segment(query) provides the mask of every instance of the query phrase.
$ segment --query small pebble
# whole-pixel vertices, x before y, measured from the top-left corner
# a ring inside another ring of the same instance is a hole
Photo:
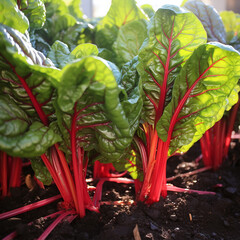
[[[151,222],[150,221],[150,226],[151,230],[158,230],[159,228],[157,225]]]
[[[176,232],[180,231],[180,228],[178,227],[177,226],[174,230],[174,232]]]
[[[233,187],[227,187],[225,190],[227,194],[232,195],[233,195],[237,192],[237,188]]]
[[[226,220],[224,220],[224,226],[229,227],[230,225],[228,221]]]
[[[176,214],[172,214],[171,216],[170,214],[170,218],[172,221],[176,221],[177,219],[177,218]]]
[[[153,239],[153,234],[151,233],[147,233],[146,236],[146,238]]]
[[[174,240],[176,236],[176,234],[174,233],[172,233],[171,236]]]
[[[212,237],[216,237],[217,235],[214,231],[211,235]]]

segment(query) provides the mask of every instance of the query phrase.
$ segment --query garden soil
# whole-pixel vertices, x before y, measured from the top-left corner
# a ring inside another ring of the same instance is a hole
[[[135,199],[134,185],[119,184],[108,182],[104,183],[102,201],[122,201],[126,203],[122,205],[102,205],[99,214],[87,211],[86,217],[82,219],[78,218],[74,219],[71,224],[65,221],[58,225],[48,237],[49,240],[147,240],[240,240],[240,148],[239,143],[235,143],[235,148],[231,150],[229,159],[225,161],[222,167],[216,171],[207,171],[187,177],[178,177],[171,183],[179,187],[200,190],[216,192],[216,195],[203,195],[183,193],[168,192],[168,196],[151,206],[147,206],[142,203],[127,205],[131,201]],[[0,222],[0,239],[15,230],[17,231],[18,235],[15,239],[33,240],[38,238],[44,230],[54,220],[50,219],[45,220],[41,217],[48,215],[57,211],[58,207],[57,201],[48,205]],[[53,185],[44,190],[35,188],[31,192],[24,184],[22,187],[11,190],[11,197],[6,197],[0,201],[0,212],[8,211],[48,197],[54,196],[58,194],[56,187]],[[202,163],[197,163],[194,161],[200,153],[199,143],[197,143],[189,152],[181,156],[170,158],[168,162],[167,173],[168,177],[191,171],[202,167]],[[33,221],[32,225],[26,225]]]

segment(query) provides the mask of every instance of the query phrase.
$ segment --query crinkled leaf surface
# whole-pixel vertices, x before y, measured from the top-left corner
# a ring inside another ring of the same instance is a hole
[[[138,56],[135,56],[132,61],[130,61],[123,66],[121,72],[122,75],[121,80],[121,85],[123,86],[127,93],[129,93],[133,91],[136,85],[138,85],[139,79],[139,75],[137,70],[138,60]],[[141,91],[140,89],[139,87],[139,91]]]
[[[36,31],[31,31],[30,34],[30,41],[32,45],[33,48],[39,51],[44,54],[45,58],[46,57],[48,53],[51,49],[50,45],[48,43],[41,34],[42,31],[34,30]]]
[[[138,63],[138,59],[136,56],[134,59],[123,66],[121,74],[121,78],[119,84],[124,90],[124,94],[126,91],[127,98],[122,98],[121,103],[123,106],[124,110],[129,122],[131,123],[138,124],[138,119],[142,109],[142,98],[140,98],[141,94],[141,85],[139,82],[139,76],[136,67]],[[134,125],[134,129],[138,128]]]
[[[15,29],[16,29],[22,33],[23,33],[27,30],[29,26],[29,22],[26,16],[19,10],[18,6],[14,0],[1,0],[0,3],[0,24],[3,24]]]
[[[69,58],[70,52],[68,46],[64,43],[60,41],[56,40],[58,41],[53,42],[55,43],[51,46],[51,50],[48,53],[48,58],[50,58],[56,67],[61,68],[62,68],[69,62]]]
[[[98,46],[104,48],[111,50],[113,44],[117,37],[118,32],[119,28],[132,21],[137,20],[143,19],[147,19],[147,18],[143,12],[136,4],[135,0],[112,0],[112,3],[110,8],[107,14],[97,25],[96,40]]]
[[[136,56],[138,55],[138,52],[144,40],[146,39],[147,35],[147,22],[144,20],[137,20],[129,23],[121,27],[118,33],[118,35],[116,41],[113,46],[113,48],[116,54],[116,59],[117,63],[121,66],[131,60]]]
[[[111,65],[99,58],[90,56],[83,58],[65,66],[62,70],[62,76],[58,85],[58,97],[56,107],[59,126],[63,134],[66,147],[70,148],[70,141],[74,136],[77,145],[82,147],[86,150],[90,150],[94,148],[103,155],[104,158],[114,160],[120,159],[124,152],[131,142],[133,134],[138,126],[142,104],[140,96],[137,92],[127,95],[124,89],[118,86],[117,81],[119,77],[119,73],[117,73],[117,68],[113,69]]]
[[[44,2],[43,0],[22,0],[18,1],[16,0],[19,5],[19,9],[23,12],[28,19],[30,24],[30,28],[33,29],[38,29],[42,28],[46,20],[46,11],[45,7]]]
[[[139,62],[138,69],[143,85],[143,90],[145,94],[144,101],[143,119],[152,125],[159,120],[164,108],[171,99],[171,93],[172,85],[184,64],[196,47],[206,42],[206,33],[201,23],[194,14],[176,6],[169,5],[165,5],[156,12],[150,23],[148,37],[144,42],[139,53]]]
[[[34,157],[39,156],[45,152],[50,147],[57,142],[61,141],[61,138],[50,128],[45,126],[39,122],[31,122],[26,113],[11,99],[6,95],[1,95],[0,98],[0,149],[13,156],[24,157]]]
[[[135,57],[134,59],[123,66],[121,72],[122,76],[121,77],[120,85],[124,88],[130,99],[138,99],[138,97],[141,93],[141,86],[139,83],[139,75],[136,68],[138,63],[138,57]],[[122,158],[117,161],[114,162],[114,166],[119,172],[121,171],[128,170],[129,173],[133,179],[142,179],[143,177],[143,172],[141,158],[139,155],[138,151],[135,151],[130,147],[125,153],[122,157]],[[142,102],[141,105],[133,105],[132,102],[126,101],[121,102],[125,105],[124,109],[128,109],[128,111],[126,115],[130,117],[134,117],[135,116],[131,113],[134,112],[139,112],[138,108],[142,107]],[[136,119],[132,119],[131,122],[138,124],[138,122]],[[138,114],[135,117],[139,118]]]
[[[8,62],[13,61],[16,66],[18,61],[21,69],[23,66],[23,63],[20,61],[25,62],[24,61],[30,65],[36,64],[46,66],[51,66],[51,61],[48,61],[41,52],[35,50],[31,45],[30,40],[27,36],[22,34],[18,31],[14,29],[1,24],[0,25],[0,31],[1,37],[0,42],[2,49],[1,54],[5,57]],[[23,68],[21,72],[24,72],[25,68]]]
[[[67,64],[73,61],[73,60],[87,56],[97,56],[98,54],[98,49],[96,45],[90,44],[81,44],[76,47],[71,53],[69,49],[69,48],[66,44],[62,42],[57,40],[52,46],[51,50],[48,54],[48,56],[52,61],[55,65],[56,67],[61,68],[62,68]]]
[[[164,141],[170,141],[169,154],[172,154],[176,152],[185,152],[198,140],[199,140],[205,131],[214,125],[214,123],[221,119],[229,102],[229,97],[238,82],[240,75],[240,58],[239,53],[229,46],[223,45],[219,43],[213,44],[205,44],[199,47],[188,60],[182,69],[174,84],[172,98],[172,100],[166,108],[160,120],[157,125],[157,130],[160,138]]]
[[[201,1],[189,0],[191,1],[187,1],[184,5],[184,7],[195,14],[199,19],[202,23],[207,33],[208,37],[208,42],[215,41],[222,43],[226,43],[226,34],[224,26],[220,16],[214,7],[205,4]]]

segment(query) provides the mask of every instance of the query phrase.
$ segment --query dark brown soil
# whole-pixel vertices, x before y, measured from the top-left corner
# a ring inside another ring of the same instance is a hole
[[[173,240],[240,240],[240,169],[239,152],[232,151],[230,157],[219,170],[215,172],[209,171],[188,177],[178,178],[172,182],[175,186],[200,190],[215,191],[217,195],[203,195],[169,192],[167,198],[151,206],[147,206],[141,203],[130,206],[126,205],[122,206],[101,206],[100,213],[88,212],[84,219],[76,218],[71,224],[64,222],[56,227],[47,239],[66,240],[72,240],[76,239],[87,240],[130,240],[134,239],[133,230],[137,225],[142,240],[163,240],[161,239]],[[18,235],[17,239],[37,239],[44,230],[53,220],[43,220],[41,217],[57,211],[57,201],[47,206],[17,216],[0,222],[0,237],[1,239],[11,232],[17,229]],[[43,190],[36,190],[31,192],[24,186],[18,189],[14,189],[11,196],[0,201],[0,212],[4,212],[27,204],[42,199],[59,194],[54,185]],[[202,166],[195,163],[194,160],[200,153],[199,145],[197,143],[192,150],[183,156],[171,158],[168,163],[167,175],[171,176],[197,169]],[[105,183],[103,191],[103,200],[134,200],[134,186],[114,183]],[[33,225],[27,227],[27,223],[36,220]]]

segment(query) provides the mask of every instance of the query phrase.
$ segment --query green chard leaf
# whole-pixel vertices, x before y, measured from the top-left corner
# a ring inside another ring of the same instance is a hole
[[[121,78],[120,85],[124,88],[130,99],[138,99],[138,96],[141,96],[141,84],[139,84],[139,75],[137,71],[138,57],[135,57],[134,59],[123,66],[121,72]],[[114,162],[114,166],[119,172],[127,170],[133,179],[143,179],[143,174],[142,163],[141,158],[138,151],[136,151],[137,147],[136,145],[134,149],[132,144],[131,146],[119,160]],[[124,108],[129,110],[125,114],[130,117],[134,117],[137,119],[133,119],[129,121],[133,123],[139,124],[139,121],[140,115],[133,116],[132,112],[136,112],[141,113],[142,103],[142,98],[138,105],[128,101],[122,103],[129,106]],[[137,131],[139,128],[135,125],[133,129],[137,128]]]
[[[102,48],[106,48],[110,50],[112,50],[112,46],[115,41],[116,41],[119,29],[123,26],[132,21],[143,19],[147,20],[147,18],[140,8],[137,7],[135,0],[112,0],[112,3],[110,8],[107,14],[97,25],[96,40],[97,45]]]
[[[1,94],[9,94],[23,110],[24,109],[29,116],[38,120],[40,119],[46,126],[48,122],[48,116],[54,117],[54,110],[52,105],[52,101],[55,96],[55,92],[51,82],[47,79],[58,76],[59,70],[55,69],[52,62],[41,53],[37,51],[32,47],[28,38],[19,32],[4,25],[0,25],[0,46],[1,50],[0,57],[0,82],[1,88],[0,90]]]
[[[227,37],[226,38],[228,44],[232,45],[235,49],[239,51],[240,49],[240,14],[235,13],[231,11],[224,11],[220,13],[224,26],[226,30]]]
[[[184,8],[185,8],[194,13],[199,19],[203,25],[207,33],[208,38],[208,42],[215,41],[222,43],[226,43],[226,34],[224,26],[222,20],[220,16],[213,6],[209,5],[207,5],[200,0],[197,1],[193,0],[189,0],[184,4]]]
[[[46,20],[45,24],[43,28],[40,32],[46,42],[51,45],[57,40],[60,40],[68,29],[69,28],[74,26],[77,22],[77,21],[74,16],[71,15],[66,4],[63,0],[45,0],[46,14]]]
[[[45,4],[47,12],[47,18],[44,27],[40,32],[46,42],[51,45],[57,40],[59,40],[67,44],[70,48],[72,50],[79,44],[88,42],[89,43],[93,42],[94,31],[94,27],[89,23],[83,19],[80,19],[74,15],[80,16],[77,9],[73,7],[78,4],[79,0],[73,1],[67,6],[65,2],[61,1],[47,1]],[[71,13],[75,10],[75,14]]]
[[[69,61],[70,56],[70,52],[68,46],[64,43],[60,41],[56,40],[52,46],[51,45],[51,50],[49,51],[47,56],[51,59],[55,66],[59,68],[63,68]]]
[[[81,44],[76,47],[71,53],[71,55],[72,55],[74,59],[76,59],[89,56],[97,56],[99,52],[98,53],[98,49],[96,45],[89,43],[84,43],[86,44]]]
[[[141,97],[141,91],[142,91],[140,82],[139,81],[139,76],[136,68],[138,63],[138,57],[135,57],[134,59],[123,66],[121,74],[121,78],[119,84],[122,88],[126,92],[127,98],[121,100],[124,109],[129,122],[135,125],[139,123],[138,118],[139,120],[140,116],[142,108],[143,101]],[[134,130],[130,133],[134,135],[135,129],[139,126],[134,126],[133,128]]]
[[[1,111],[0,120],[0,149],[5,152],[12,156],[23,157],[35,157],[45,153],[47,149],[53,145],[61,140],[60,136],[54,133],[52,129],[43,125],[42,123],[38,122],[31,122],[27,114],[11,99],[6,95],[0,95],[0,113]]]
[[[226,112],[227,111],[229,111],[233,106],[234,105],[238,102],[239,98],[240,87],[239,84],[237,84],[232,91],[229,96],[227,100]]]
[[[0,23],[15,29],[23,33],[27,30],[29,26],[29,22],[27,18],[19,9],[17,3],[13,0],[1,0],[0,3]]]
[[[71,15],[72,15],[77,19],[82,19],[83,17],[83,13],[81,9],[81,0],[72,0],[68,6],[69,11]]]
[[[114,62],[116,57],[114,52],[111,50],[104,48],[99,48],[99,52],[98,56],[104,59],[109,61]]]
[[[68,8],[64,0],[44,0],[44,3],[47,11],[46,12],[46,17],[48,18],[50,18],[54,15],[62,15],[66,13],[69,13]]]
[[[15,0],[19,5],[19,9],[23,12],[28,19],[29,21],[31,30],[34,29],[38,29],[42,28],[46,20],[46,11],[45,7],[44,2],[43,0]]]
[[[56,67],[61,68],[62,68],[67,64],[73,61],[73,60],[88,56],[97,56],[98,54],[98,50],[97,46],[89,43],[83,44],[78,45],[75,49],[71,52],[66,44],[62,42],[57,40],[52,46],[51,51],[49,51],[48,56],[52,61],[55,65]]]
[[[42,158],[32,158],[31,161],[31,166],[38,180],[39,180],[45,185],[49,185],[51,184],[53,180],[51,175],[49,171],[41,159]]]
[[[126,92],[128,96],[128,100],[122,101],[123,106],[126,110],[126,114],[129,118],[129,122],[132,123],[132,133],[134,133],[135,129],[138,128],[139,121],[142,105],[142,99],[139,99],[140,94],[141,90],[141,86],[139,83],[139,76],[136,67],[138,63],[138,59],[136,56],[133,60],[123,66],[121,73],[121,77],[119,82],[119,86],[121,86]],[[143,174],[142,163],[140,155],[137,150],[136,152],[137,147],[132,144],[124,151],[119,159],[114,159],[113,165],[118,172],[122,172],[127,170],[133,179],[143,179]],[[109,163],[109,159],[111,162],[111,158],[104,158],[102,155],[97,157],[97,161],[98,160],[103,163]],[[134,104],[133,100],[138,101],[138,104]],[[139,114],[131,114],[134,112]]]
[[[144,177],[142,165],[142,160],[140,155],[138,151],[135,151],[137,148],[136,146],[134,151],[132,148],[128,149],[127,150],[121,159],[114,161],[113,164],[114,168],[119,172],[122,172],[127,170],[130,175],[133,179],[137,179],[141,181],[143,181]],[[101,159],[100,160],[101,162]]]
[[[48,53],[51,49],[50,45],[48,43],[44,38],[42,35],[43,32],[44,34],[44,31],[39,30],[35,30],[30,32],[30,41],[32,45],[32,47],[38,51],[39,51],[44,54],[45,58],[46,57]]]
[[[138,52],[144,40],[146,39],[147,35],[147,24],[145,20],[137,20],[129,23],[121,27],[118,34],[117,38],[113,46],[113,49],[116,54],[116,59],[117,63],[121,66],[131,60],[136,56],[138,55]]]
[[[120,74],[116,68],[111,64],[98,57],[89,56],[78,60],[65,66],[62,70],[62,76],[58,84],[58,98],[55,105],[58,123],[64,138],[64,143],[65,151],[72,147],[71,142],[76,140],[76,147],[82,147],[87,151],[95,148],[98,152],[102,154],[104,158],[114,161],[120,159],[126,149],[131,143],[134,132],[138,126],[142,103],[140,96],[136,91],[128,96],[124,89],[118,86],[118,83]]]
[[[76,0],[68,1],[68,5],[62,0],[45,0],[45,4],[47,12],[47,18],[46,22],[42,31],[43,33],[47,33],[43,40],[47,41],[51,46],[57,39],[61,41],[68,45],[71,51],[78,45],[84,43],[89,43],[93,42],[94,28],[90,23],[82,19],[82,13],[79,7],[81,0]]]
[[[94,41],[94,28],[90,23],[86,22],[77,22],[74,26],[70,27],[59,36],[59,40],[63,41],[65,43],[69,45],[70,50],[72,50],[78,46],[79,44],[88,43],[93,43]]]
[[[122,171],[125,170],[127,170],[132,178],[135,179],[139,179],[137,180],[143,181],[144,175],[143,177],[143,173],[142,166],[141,157],[139,153],[133,150],[132,150],[125,159],[125,162],[123,161],[120,162],[125,163],[123,166]],[[118,169],[116,165],[115,163],[115,168]]]
[[[213,126],[217,121],[221,119],[226,109],[229,105],[229,100],[238,82],[240,75],[240,58],[239,53],[229,46],[218,43],[213,44],[205,44],[196,49],[191,57],[186,62],[175,82],[173,88],[172,100],[166,108],[161,118],[157,124],[157,130],[160,138],[164,141],[169,141],[169,155],[178,152],[186,152],[196,141],[200,139],[204,132]]]
[[[136,90],[136,86],[138,86],[139,93],[139,95],[141,90],[139,84],[138,85],[139,79],[139,75],[137,70],[138,60],[138,56],[135,56],[132,61],[130,61],[123,66],[121,72],[122,75],[120,84],[121,84],[126,91],[127,93],[131,93],[135,88]]]
[[[145,13],[146,13],[149,18],[153,17],[155,13],[155,12],[151,5],[147,4],[142,5],[141,7]]]
[[[45,27],[48,29],[48,32],[51,37],[53,42],[59,39],[61,40],[63,34],[64,36],[65,34],[65,33],[69,28],[74,26],[77,22],[75,18],[71,15],[67,13],[66,14],[54,16],[48,27],[48,22]]]
[[[201,23],[194,14],[176,6],[165,5],[156,12],[149,25],[148,37],[144,42],[139,52],[139,64],[137,67],[143,85],[144,99],[143,120],[152,125],[156,124],[163,112],[164,108],[169,102],[171,100],[172,92],[172,86],[176,78],[182,67],[195,49],[200,45],[206,42],[206,33]]]
[[[220,15],[222,19],[226,32],[227,36],[226,38],[228,43],[230,43],[233,38],[237,35],[240,35],[240,14],[235,13],[231,11],[224,11],[220,13]]]

